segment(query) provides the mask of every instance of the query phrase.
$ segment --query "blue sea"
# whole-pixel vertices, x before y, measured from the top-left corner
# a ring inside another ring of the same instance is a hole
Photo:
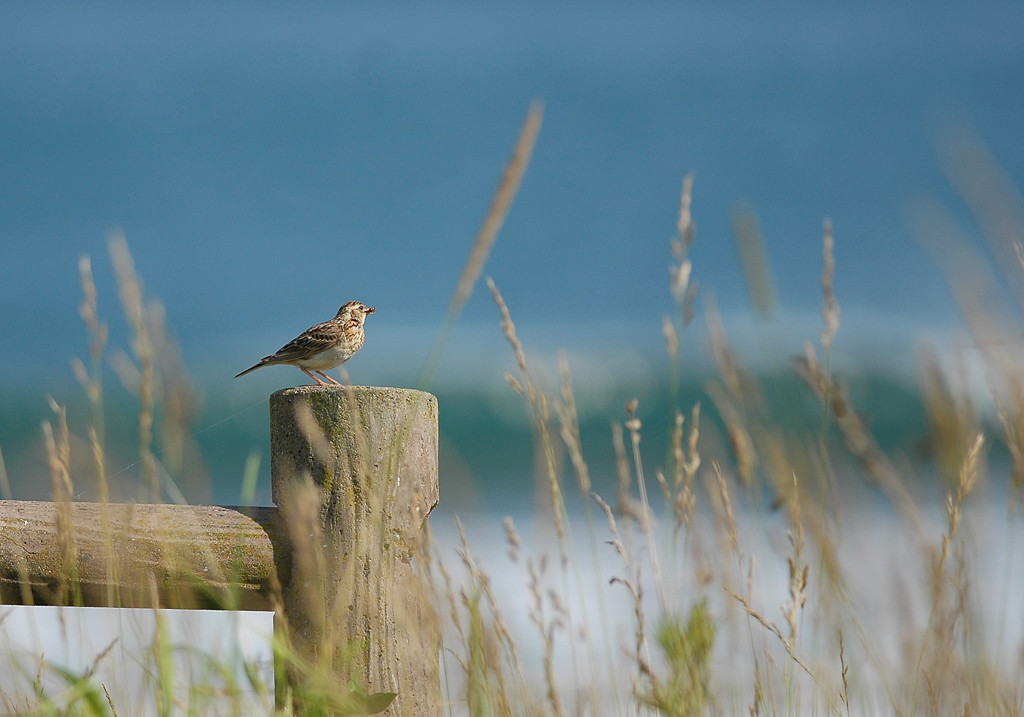
[[[821,330],[822,221],[831,219],[836,239],[836,294],[842,311],[834,364],[861,381],[863,408],[890,444],[908,449],[927,437],[913,364],[922,341],[942,342],[960,333],[960,318],[940,260],[944,237],[922,236],[916,207],[940,205],[983,261],[1004,266],[1005,249],[992,251],[954,180],[967,166],[954,151],[969,141],[983,147],[1013,185],[1024,179],[1024,7],[1019,3],[736,3],[311,3],[298,5],[209,3],[3,3],[0,13],[0,440],[15,495],[40,498],[49,492],[39,423],[50,416],[48,394],[65,404],[80,436],[90,415],[69,363],[88,356],[88,337],[80,317],[79,258],[91,257],[101,317],[111,328],[103,369],[114,475],[129,485],[138,476],[133,442],[136,405],[110,365],[132,348],[107,250],[109,235],[124,232],[148,301],[159,303],[196,390],[191,427],[204,461],[182,493],[190,500],[238,501],[246,456],[262,458],[258,498],[267,499],[267,394],[305,379],[290,367],[272,367],[235,381],[231,376],[354,298],[375,306],[366,347],[346,367],[354,383],[416,386],[462,268],[530,104],[543,103],[544,123],[523,185],[484,270],[503,292],[540,381],[557,391],[557,351],[566,351],[595,463],[611,465],[609,424],[635,396],[651,435],[643,446],[660,462],[673,409],[662,319],[673,310],[667,274],[683,176],[694,172],[692,273],[699,286],[696,320],[683,337],[681,378],[685,403],[701,399],[710,368],[704,312],[714,306],[740,353],[758,370],[783,370]],[[527,411],[502,378],[516,367],[490,296],[479,284],[461,316],[430,388],[440,396],[446,503],[466,509],[518,494],[533,460]],[[753,309],[733,229],[737,216],[756,216],[776,300],[767,315]],[[996,287],[1011,297],[1014,284],[997,275]]]

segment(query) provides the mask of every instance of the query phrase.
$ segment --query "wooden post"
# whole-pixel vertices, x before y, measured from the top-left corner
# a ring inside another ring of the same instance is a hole
[[[310,663],[332,675],[332,684],[343,689],[351,680],[363,686],[367,694],[393,692],[398,695],[387,714],[432,715],[441,712],[439,672],[440,633],[437,619],[414,563],[427,516],[438,501],[436,397],[420,391],[389,388],[304,386],[277,391],[270,398],[272,491],[288,533],[293,556],[290,574],[282,577],[285,614],[294,651]]]
[[[291,554],[275,507],[242,508],[132,504],[65,503],[69,524],[61,525],[60,503],[0,500],[0,604],[74,605],[112,607],[219,608],[253,610],[273,610],[273,588],[277,572],[288,573]]]

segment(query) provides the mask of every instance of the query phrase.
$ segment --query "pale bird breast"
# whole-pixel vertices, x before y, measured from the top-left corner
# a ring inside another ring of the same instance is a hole
[[[340,345],[329,348],[314,355],[297,362],[297,365],[303,368],[315,370],[325,370],[333,368],[340,365],[349,359],[359,347],[361,341],[354,342],[350,345]]]

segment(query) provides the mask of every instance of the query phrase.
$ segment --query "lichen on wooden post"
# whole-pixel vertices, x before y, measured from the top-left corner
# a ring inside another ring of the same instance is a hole
[[[426,518],[438,500],[437,447],[437,400],[426,392],[394,388],[305,386],[277,391],[270,398],[272,492],[288,530],[293,557],[290,574],[282,576],[286,633],[296,654],[316,669],[329,671],[335,688],[354,682],[370,693],[396,692],[398,696],[388,714],[437,714],[440,710],[438,623],[414,564]]]

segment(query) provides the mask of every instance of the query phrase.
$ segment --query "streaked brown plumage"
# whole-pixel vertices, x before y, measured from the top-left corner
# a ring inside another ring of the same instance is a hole
[[[339,385],[338,381],[323,372],[341,365],[351,358],[362,346],[365,340],[364,323],[366,316],[375,312],[375,309],[355,300],[342,305],[333,319],[312,326],[273,354],[266,357],[234,377],[237,378],[264,366],[283,364],[295,365],[320,385]],[[330,382],[326,384],[320,377]]]

